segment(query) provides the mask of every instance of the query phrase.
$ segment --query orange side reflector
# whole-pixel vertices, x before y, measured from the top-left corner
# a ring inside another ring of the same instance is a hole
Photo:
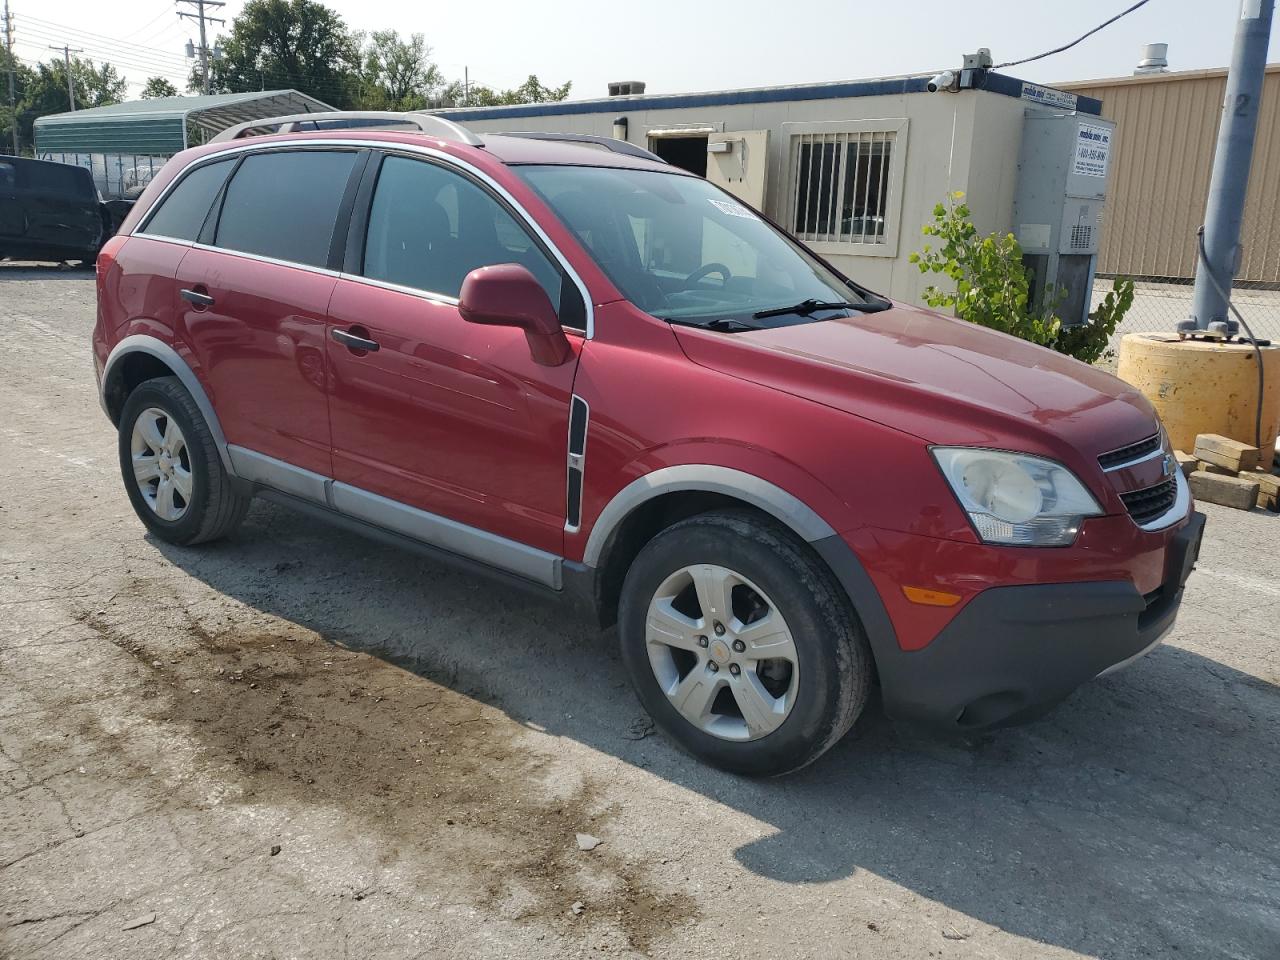
[[[946,607],[954,606],[962,599],[961,595],[948,592],[911,586],[902,586],[902,591],[906,598],[913,603],[929,606]]]

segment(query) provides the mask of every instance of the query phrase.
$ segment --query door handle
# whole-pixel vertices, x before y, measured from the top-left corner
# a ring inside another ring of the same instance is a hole
[[[346,346],[351,350],[373,352],[379,350],[378,342],[350,331],[334,328],[330,330],[330,335],[333,340]],[[364,332],[362,328],[357,328]]]
[[[215,301],[213,297],[207,293],[192,289],[182,289],[179,294],[183,299],[198,307],[208,307],[213,305]]]

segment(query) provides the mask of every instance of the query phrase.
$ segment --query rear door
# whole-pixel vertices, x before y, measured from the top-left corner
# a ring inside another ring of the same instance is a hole
[[[547,247],[531,233],[519,215],[483,183],[448,164],[390,154],[369,169],[361,198],[372,188],[372,200],[359,203],[352,219],[348,272],[362,276],[340,278],[330,308],[331,332],[354,334],[378,345],[376,350],[360,350],[330,338],[326,344],[334,377],[330,399],[334,452],[334,501],[338,508],[460,552],[511,567],[538,578],[545,572],[535,559],[475,533],[476,528],[558,556],[562,550],[566,512],[566,446],[570,398],[586,310],[579,291]],[[558,310],[575,354],[570,361],[552,368],[534,363],[524,334],[520,329],[475,325],[462,320],[456,301],[464,277],[477,266],[517,262],[532,271]],[[464,530],[403,509],[402,505],[467,525]]]
[[[177,271],[182,336],[195,352],[232,451],[232,459],[239,474],[312,499],[324,499],[323,479],[332,476],[327,398],[328,369],[325,351],[326,312],[338,276],[331,264],[335,226],[366,155],[357,149],[274,149],[250,154],[237,165],[197,243],[183,259]]]

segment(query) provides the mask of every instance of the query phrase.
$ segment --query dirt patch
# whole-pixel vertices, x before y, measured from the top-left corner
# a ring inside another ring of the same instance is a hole
[[[591,780],[568,782],[549,760],[530,751],[523,728],[494,707],[291,623],[277,621],[268,629],[210,626],[183,609],[182,624],[143,633],[113,621],[108,610],[76,611],[75,618],[128,654],[138,664],[140,711],[153,722],[177,725],[199,745],[200,776],[184,786],[186,803],[201,805],[211,778],[219,781],[218,802],[328,805],[340,808],[361,834],[377,838],[382,863],[417,872],[423,887],[456,889],[471,902],[510,920],[530,921],[568,937],[591,931],[618,946],[644,951],[700,915],[693,898],[650,881],[651,864],[613,853],[608,842],[611,814]],[[604,837],[606,842],[590,852],[577,849],[577,831]],[[124,592],[138,599],[159,589],[154,581],[133,581]],[[360,900],[378,894],[377,888],[353,885],[349,895]],[[148,600],[174,609],[175,596]],[[85,730],[86,736],[108,736],[104,730]]]

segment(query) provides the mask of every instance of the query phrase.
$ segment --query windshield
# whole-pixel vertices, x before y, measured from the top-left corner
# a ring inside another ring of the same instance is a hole
[[[643,311],[672,322],[716,326],[726,330],[780,326],[818,319],[820,311],[883,309],[887,304],[851,285],[728,194],[702,179],[651,171],[610,168],[529,165],[516,169],[580,240],[618,289]]]

